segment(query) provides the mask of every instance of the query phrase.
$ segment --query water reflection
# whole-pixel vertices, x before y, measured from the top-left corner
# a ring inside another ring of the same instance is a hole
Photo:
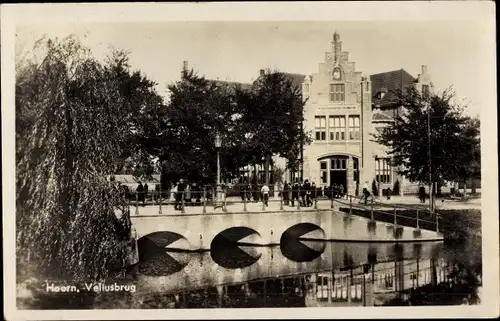
[[[144,293],[153,292],[168,294],[173,294],[193,289],[240,283],[256,280],[269,279],[278,276],[286,276],[302,274],[318,273],[329,271],[352,269],[369,265],[378,265],[396,261],[409,260],[427,260],[436,258],[440,256],[443,243],[421,243],[419,247],[414,244],[401,244],[381,243],[377,244],[365,243],[350,243],[326,242],[323,254],[311,261],[292,261],[284,255],[279,247],[266,247],[259,248],[262,252],[259,259],[253,264],[243,268],[225,267],[216,262],[213,258],[224,252],[220,249],[215,249],[209,253],[192,253],[188,264],[181,271],[165,276],[152,276],[141,273],[137,276],[138,288]]]

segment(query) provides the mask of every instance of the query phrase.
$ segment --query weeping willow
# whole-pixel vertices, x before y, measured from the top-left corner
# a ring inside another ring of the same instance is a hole
[[[16,71],[16,246],[18,259],[29,257],[29,264],[41,276],[78,281],[104,280],[109,273],[110,268],[125,260],[130,218],[124,202],[117,187],[106,178],[113,171],[124,137],[123,133],[128,130],[121,113],[123,101],[109,64],[104,64],[95,59],[76,39],[70,37],[59,41],[45,41],[38,44],[35,52],[43,52],[40,59],[34,56],[18,63]],[[115,215],[120,210],[125,215]]]

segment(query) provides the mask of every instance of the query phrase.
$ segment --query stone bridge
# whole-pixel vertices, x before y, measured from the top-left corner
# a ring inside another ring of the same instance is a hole
[[[218,236],[230,241],[242,244],[267,246],[280,244],[284,240],[288,239],[341,241],[350,242],[411,242],[434,241],[442,240],[443,236],[439,232],[375,221],[357,216],[344,213],[334,209],[301,210],[246,212],[192,213],[158,214],[157,210],[142,211],[141,215],[132,215],[131,219],[138,239],[151,236],[153,242],[162,243],[161,247],[173,249],[196,251],[210,249],[213,241]]]

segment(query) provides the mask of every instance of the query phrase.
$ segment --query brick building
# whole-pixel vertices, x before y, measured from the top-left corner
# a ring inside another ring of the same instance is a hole
[[[303,147],[300,157],[302,165],[298,173],[285,170],[282,180],[291,182],[301,178],[315,182],[317,186],[329,186],[334,183],[343,185],[347,193],[359,195],[366,181],[371,189],[372,180],[378,182],[379,193],[388,188],[394,189],[395,182],[399,180],[400,192],[413,191],[416,186],[397,174],[386,149],[372,141],[375,132],[386,126],[390,126],[401,107],[391,90],[414,87],[421,91],[434,91],[425,64],[421,69],[421,73],[415,78],[403,69],[366,76],[355,69],[355,62],[349,60],[349,52],[343,50],[339,34],[334,32],[331,51],[325,53],[324,61],[320,62],[317,72],[310,75],[284,73],[298,89],[302,88],[302,96],[305,101],[303,130],[312,136],[312,143]],[[250,177],[255,174],[259,182],[264,180],[263,165],[249,165],[241,170],[241,176]],[[276,167],[286,169],[286,160],[274,156],[273,162]],[[237,83],[213,80],[222,85],[232,86]],[[251,83],[240,84],[244,88],[251,89]],[[265,72],[261,69],[259,77]],[[186,61],[183,68],[187,68]]]
[[[391,90],[407,88],[413,86],[420,90],[430,91],[432,87],[426,66],[422,66],[422,72],[415,78],[403,69],[366,76],[355,69],[355,62],[349,61],[349,52],[343,51],[339,33],[334,33],[332,44],[332,51],[325,53],[325,60],[319,63],[319,67],[317,72],[305,77],[302,86],[303,98],[307,99],[304,114],[304,130],[312,134],[313,142],[303,149],[303,178],[313,181],[320,186],[328,186],[334,183],[345,185],[349,194],[359,194],[365,181],[370,187],[374,178],[379,184],[379,191],[388,187],[392,188],[398,179],[402,192],[405,186],[409,185],[405,179],[397,175],[385,148],[373,142],[372,134],[393,122],[393,117],[399,112],[400,108]]]

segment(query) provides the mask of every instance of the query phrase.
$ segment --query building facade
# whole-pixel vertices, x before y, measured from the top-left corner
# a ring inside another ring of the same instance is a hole
[[[402,193],[409,182],[398,176],[385,147],[373,142],[373,134],[392,123],[400,108],[392,90],[407,88],[413,86],[420,90],[430,91],[432,87],[426,66],[422,66],[422,72],[416,79],[403,69],[369,76],[365,76],[355,68],[355,62],[349,60],[349,53],[343,50],[339,33],[334,33],[331,51],[326,53],[324,61],[320,62],[317,72],[305,77],[302,86],[303,97],[306,101],[304,113],[304,130],[312,136],[313,142],[303,148],[303,179],[308,179],[320,186],[343,185],[347,193],[358,195],[364,184],[368,184],[370,188],[373,181],[377,182],[379,192],[390,187],[392,191],[397,180]]]

